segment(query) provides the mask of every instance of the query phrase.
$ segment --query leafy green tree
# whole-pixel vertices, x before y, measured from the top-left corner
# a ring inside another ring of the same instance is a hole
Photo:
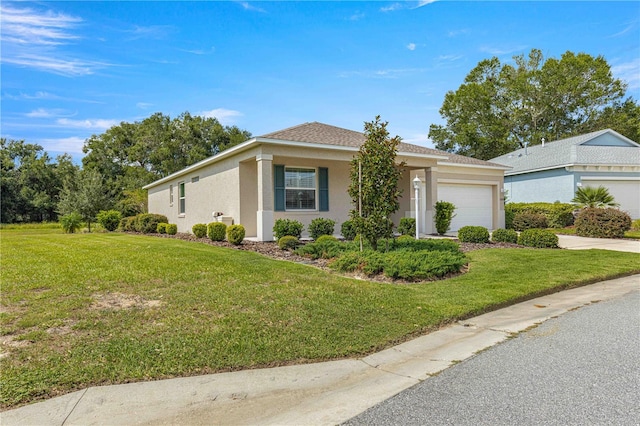
[[[358,233],[369,242],[373,249],[377,249],[377,239],[392,237],[392,228],[393,224],[390,218],[399,208],[399,201],[402,191],[398,186],[404,163],[395,164],[398,147],[401,141],[400,137],[390,138],[386,128],[388,123],[379,121],[381,116],[377,116],[373,122],[365,122],[364,128],[366,139],[360,148],[357,156],[351,161],[349,193],[355,208],[349,212]]]
[[[487,160],[525,146],[539,144],[543,138],[550,141],[609,127],[632,139],[637,136],[639,123],[637,105],[631,98],[624,100],[626,84],[620,80],[613,78],[609,64],[602,56],[594,57],[584,53],[575,54],[569,51],[565,52],[560,59],[550,58],[545,60],[540,50],[534,49],[527,55],[514,56],[514,64],[501,64],[498,58],[487,59],[480,62],[466,77],[463,84],[456,90],[447,93],[440,111],[447,125],[431,125],[429,135],[438,149]]]
[[[596,187],[585,186],[587,187],[579,187],[576,192],[572,202],[583,208],[593,207],[598,208],[617,207],[619,205],[614,198],[609,192],[607,188],[603,186]]]
[[[91,223],[96,220],[96,215],[102,210],[108,210],[113,203],[109,194],[105,189],[102,176],[96,170],[90,169],[80,171],[76,179],[67,179],[60,195],[60,200],[58,204],[58,211],[65,216],[75,212],[79,214],[87,223],[89,232],[91,232]]]

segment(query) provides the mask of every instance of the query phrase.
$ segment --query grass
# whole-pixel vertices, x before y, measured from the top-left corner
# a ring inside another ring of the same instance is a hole
[[[304,265],[268,259],[257,254],[176,240],[112,233],[84,234],[63,234],[55,230],[5,230],[0,233],[2,249],[0,333],[6,355],[0,359],[2,393],[0,403],[4,409],[94,385],[118,383],[356,356],[369,353],[461,318],[467,317],[538,294],[640,271],[639,254],[592,250],[587,251],[495,249],[470,252],[470,272],[449,280],[409,285],[382,284],[346,278]]]

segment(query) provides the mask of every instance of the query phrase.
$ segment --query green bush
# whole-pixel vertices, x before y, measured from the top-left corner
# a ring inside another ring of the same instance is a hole
[[[636,231],[640,231],[640,219],[637,219],[632,221],[631,230]]]
[[[157,232],[157,227],[158,223],[168,223],[167,217],[163,215],[148,213],[136,215],[135,226],[135,231],[143,233],[153,233]]]
[[[76,212],[71,213],[60,217],[59,221],[62,227],[62,228],[65,233],[74,233],[81,228],[82,224],[82,216]]]
[[[166,234],[171,235],[176,235],[178,229],[177,224],[166,224],[165,230],[166,228]]]
[[[517,231],[522,231],[528,229],[542,229],[547,228],[547,220],[544,214],[524,212],[525,213],[516,213],[513,220],[512,224],[513,228]]]
[[[517,243],[518,235],[516,231],[512,229],[497,229],[493,231],[491,238],[493,242]]]
[[[487,229],[481,226],[466,226],[458,229],[458,238],[461,242],[476,243],[489,243],[489,233]]]
[[[299,245],[299,241],[297,237],[293,236],[284,236],[279,239],[277,243],[279,248],[282,250],[293,250]]]
[[[365,257],[364,252],[356,251],[348,251],[336,258],[330,263],[330,267],[339,271],[344,272],[353,272],[357,270],[361,270],[366,261]]]
[[[199,223],[201,224],[197,224],[193,225],[192,230],[193,234],[198,238],[202,238],[206,236],[207,234],[207,225],[205,224]]]
[[[357,233],[357,231],[355,227],[353,222],[350,220],[346,220],[341,226],[341,234],[344,239],[349,240],[354,240],[355,237]]]
[[[558,248],[558,237],[552,231],[544,229],[528,229],[521,232],[518,240],[518,244],[530,247],[541,248]]]
[[[455,205],[449,202],[442,201],[438,201],[435,205],[435,215],[436,229],[438,234],[442,235],[446,233],[450,228],[451,222],[455,216],[454,212],[456,208]]]
[[[334,220],[321,218],[317,218],[312,220],[308,228],[308,231],[311,237],[315,240],[319,237],[325,235],[333,235],[335,223],[337,223]]]
[[[508,229],[513,229],[513,220],[515,216],[515,213],[512,208],[511,209],[509,204],[505,206],[505,228]]]
[[[414,280],[440,278],[448,274],[460,272],[462,268],[467,262],[466,256],[462,253],[455,253],[439,251],[419,251],[415,252],[407,251],[395,251],[387,254],[384,264],[384,274],[395,279],[399,278],[407,280]]]
[[[284,236],[294,236],[300,239],[302,232],[303,228],[303,224],[298,221],[290,219],[278,219],[275,223],[273,228],[273,232],[277,240]]]
[[[332,235],[322,235],[316,239],[315,242],[319,242],[320,243],[328,241],[336,242],[340,241],[337,238]]]
[[[227,239],[231,244],[238,245],[242,244],[245,237],[245,229],[243,225],[237,224],[239,225],[231,225],[227,227],[226,231],[227,235]]]
[[[572,225],[574,220],[573,212],[575,208],[574,204],[564,203],[508,203],[505,207],[505,222],[507,228],[511,228],[509,219],[513,220],[515,214],[520,213],[526,213],[541,214],[545,216],[548,227],[557,228],[563,228]]]
[[[401,218],[397,229],[400,234],[404,236],[415,236],[416,232],[416,223],[415,218],[402,217],[404,218]]]
[[[105,211],[103,210],[98,213],[96,218],[99,223],[108,231],[112,232],[117,229],[122,218],[122,216],[120,212],[116,210],[111,210]]]
[[[320,239],[311,243],[306,244],[303,246],[296,249],[295,253],[301,256],[309,257],[313,259],[323,258],[326,259],[331,259],[336,257],[346,250],[350,249],[350,245],[326,238],[327,239]]]
[[[131,216],[123,218],[122,218],[119,225],[119,230],[126,232],[135,232],[135,230],[136,216]]]
[[[166,234],[167,232],[167,227],[168,223],[158,223],[156,228],[156,232],[160,234]]]
[[[398,250],[406,249],[413,251],[448,251],[456,253],[459,252],[459,245],[454,241],[446,239],[423,239],[417,240],[408,236],[401,236],[394,241],[393,249]]]
[[[223,241],[227,233],[227,224],[220,222],[212,222],[207,225],[207,236],[213,241]]]
[[[623,238],[625,232],[631,229],[632,223],[630,216],[626,212],[611,208],[584,208],[578,214],[575,223],[576,235],[585,237],[606,238]]]

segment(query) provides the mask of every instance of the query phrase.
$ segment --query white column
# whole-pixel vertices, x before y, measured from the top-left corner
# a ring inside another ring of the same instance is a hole
[[[424,226],[424,234],[431,234],[436,233],[434,218],[435,211],[434,207],[436,202],[438,201],[437,168],[435,167],[425,168],[425,184],[424,209],[425,213]]]
[[[274,212],[274,193],[273,170],[273,156],[269,154],[261,154],[256,157],[257,165],[258,206],[257,215],[257,237],[258,241],[273,241]]]

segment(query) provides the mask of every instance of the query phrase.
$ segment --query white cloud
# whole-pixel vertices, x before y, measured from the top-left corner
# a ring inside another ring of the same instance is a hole
[[[519,45],[517,46],[513,46],[504,48],[487,46],[482,46],[480,49],[481,52],[488,53],[495,56],[505,55],[523,51],[528,47],[525,45]]]
[[[57,152],[78,153],[82,153],[82,149],[84,145],[85,139],[80,137],[77,137],[72,137],[53,139],[42,139],[37,142],[43,146],[44,150],[48,152]]]
[[[620,79],[626,82],[630,89],[636,89],[640,88],[640,58],[637,58],[629,62],[619,64],[611,67],[611,71],[615,77]]]
[[[414,8],[419,8],[432,3],[436,2],[438,0],[419,0],[417,6]]]
[[[451,55],[440,55],[438,58],[439,61],[447,61],[449,62],[456,61],[463,58],[463,55],[453,55],[449,54]]]
[[[205,118],[215,118],[223,125],[233,125],[235,122],[235,118],[244,115],[238,111],[221,108],[217,108],[209,111],[204,111],[197,114]]]
[[[246,10],[255,11],[263,13],[267,12],[265,10],[259,7],[253,5],[248,2],[244,1],[239,1],[241,2],[237,2]]]
[[[361,12],[357,12],[355,13],[349,17],[349,20],[353,21],[357,21],[364,18],[365,16],[365,14]]]
[[[167,25],[152,25],[150,26],[135,26],[132,30],[126,31],[132,35],[129,37],[131,40],[146,39],[156,39],[156,40],[165,38],[175,31],[174,27]]]
[[[211,48],[207,49],[179,49],[185,52],[197,55],[202,55],[211,54],[215,52],[215,48],[213,45]]]
[[[406,8],[405,7],[403,4],[399,3],[394,3],[388,6],[382,7],[380,9],[381,12],[390,12],[402,9]]]
[[[58,117],[62,116],[67,115],[65,111],[61,109],[49,109],[39,108],[35,110],[25,114],[26,117],[33,118],[47,118]]]
[[[467,34],[471,33],[469,29],[460,29],[458,30],[450,30],[447,34],[447,36],[451,38],[454,37],[461,35]]]
[[[47,72],[64,76],[83,76],[93,74],[98,68],[102,68],[110,65],[105,63],[86,61],[70,58],[57,57],[45,55],[37,55],[25,53],[19,53],[15,55],[2,58],[2,62],[41,70]]]
[[[342,78],[356,77],[373,78],[386,78],[393,79],[401,77],[407,75],[417,74],[426,71],[426,69],[420,68],[406,68],[404,69],[387,69],[364,71],[347,71],[339,73],[338,76]]]
[[[406,46],[408,50],[414,51],[416,48],[416,44],[414,43],[410,43]]]
[[[91,129],[100,130],[106,130],[113,126],[118,125],[118,120],[108,119],[96,119],[74,120],[69,119],[65,118],[57,119],[56,123],[62,126],[73,128]]]
[[[136,105],[137,108],[145,110],[153,106],[155,104],[143,102],[138,102]]]

